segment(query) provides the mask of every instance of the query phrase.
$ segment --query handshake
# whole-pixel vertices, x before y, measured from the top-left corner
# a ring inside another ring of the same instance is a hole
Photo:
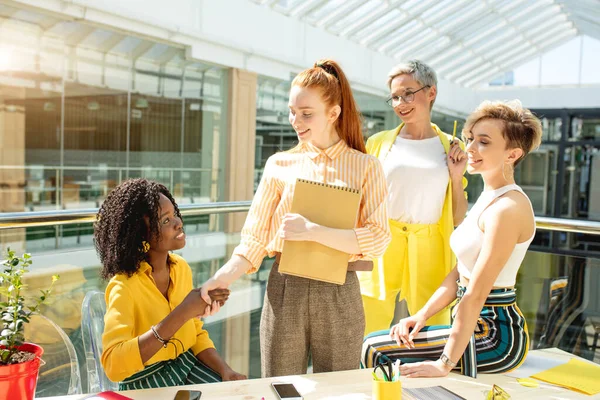
[[[190,292],[178,307],[187,319],[195,317],[204,317],[210,315],[211,306],[201,297],[201,288],[194,288]],[[210,290],[208,293],[213,304],[218,304],[217,310],[224,305],[228,298],[230,293],[230,289],[217,288],[219,289]],[[213,310],[215,306],[212,306]]]
[[[210,297],[213,302],[216,301],[219,303],[219,306],[223,306],[229,297],[230,291],[229,289],[223,289],[219,288],[219,289],[210,290],[208,293]]]

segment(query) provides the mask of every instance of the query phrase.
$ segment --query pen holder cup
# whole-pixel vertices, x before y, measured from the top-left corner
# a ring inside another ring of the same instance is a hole
[[[372,387],[372,400],[401,400],[402,396],[402,385],[400,380],[394,381],[381,381],[373,380]]]

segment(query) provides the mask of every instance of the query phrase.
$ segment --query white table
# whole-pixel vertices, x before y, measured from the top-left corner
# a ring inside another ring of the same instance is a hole
[[[372,381],[371,370],[354,370],[349,371],[250,380],[145,390],[125,391],[120,393],[135,400],[169,400],[173,398],[177,390],[184,388],[203,391],[201,400],[262,400],[278,400],[271,386],[271,382],[293,382],[306,400],[317,399],[342,400],[371,400]],[[515,378],[502,374],[479,374],[477,380],[454,373],[444,378],[402,378],[402,386],[408,388],[433,386],[440,385],[468,399],[485,400],[485,394],[495,383],[511,395],[512,399],[600,399],[600,395],[590,396],[558,387],[542,383],[539,388],[531,388],[520,385]],[[567,361],[574,356],[557,349],[534,350],[529,354],[542,355],[552,361]],[[89,395],[76,395],[44,398],[50,400],[81,400]]]

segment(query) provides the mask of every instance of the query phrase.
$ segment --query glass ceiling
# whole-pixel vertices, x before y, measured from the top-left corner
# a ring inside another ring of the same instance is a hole
[[[398,60],[418,58],[432,65],[441,77],[467,87],[480,86],[501,75],[533,60],[581,35],[600,40],[600,0],[496,0],[492,1],[464,0],[250,0],[256,3],[291,17],[299,19]]]

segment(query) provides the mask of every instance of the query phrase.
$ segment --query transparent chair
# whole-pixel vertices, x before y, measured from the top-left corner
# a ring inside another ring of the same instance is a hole
[[[91,291],[86,294],[82,304],[82,308],[81,312],[82,318],[82,338],[88,376],[88,384],[87,393],[94,393],[109,390],[117,390],[118,384],[109,380],[106,375],[101,364],[102,344],[102,335],[104,328],[104,315],[106,311],[106,306],[103,292],[97,291]]]
[[[82,390],[79,364],[74,346],[68,335],[55,323],[50,319],[42,315],[34,315],[26,325],[24,333],[25,341],[37,344],[45,350],[42,357],[43,362],[39,374],[35,397],[43,397],[63,395],[81,394]]]

